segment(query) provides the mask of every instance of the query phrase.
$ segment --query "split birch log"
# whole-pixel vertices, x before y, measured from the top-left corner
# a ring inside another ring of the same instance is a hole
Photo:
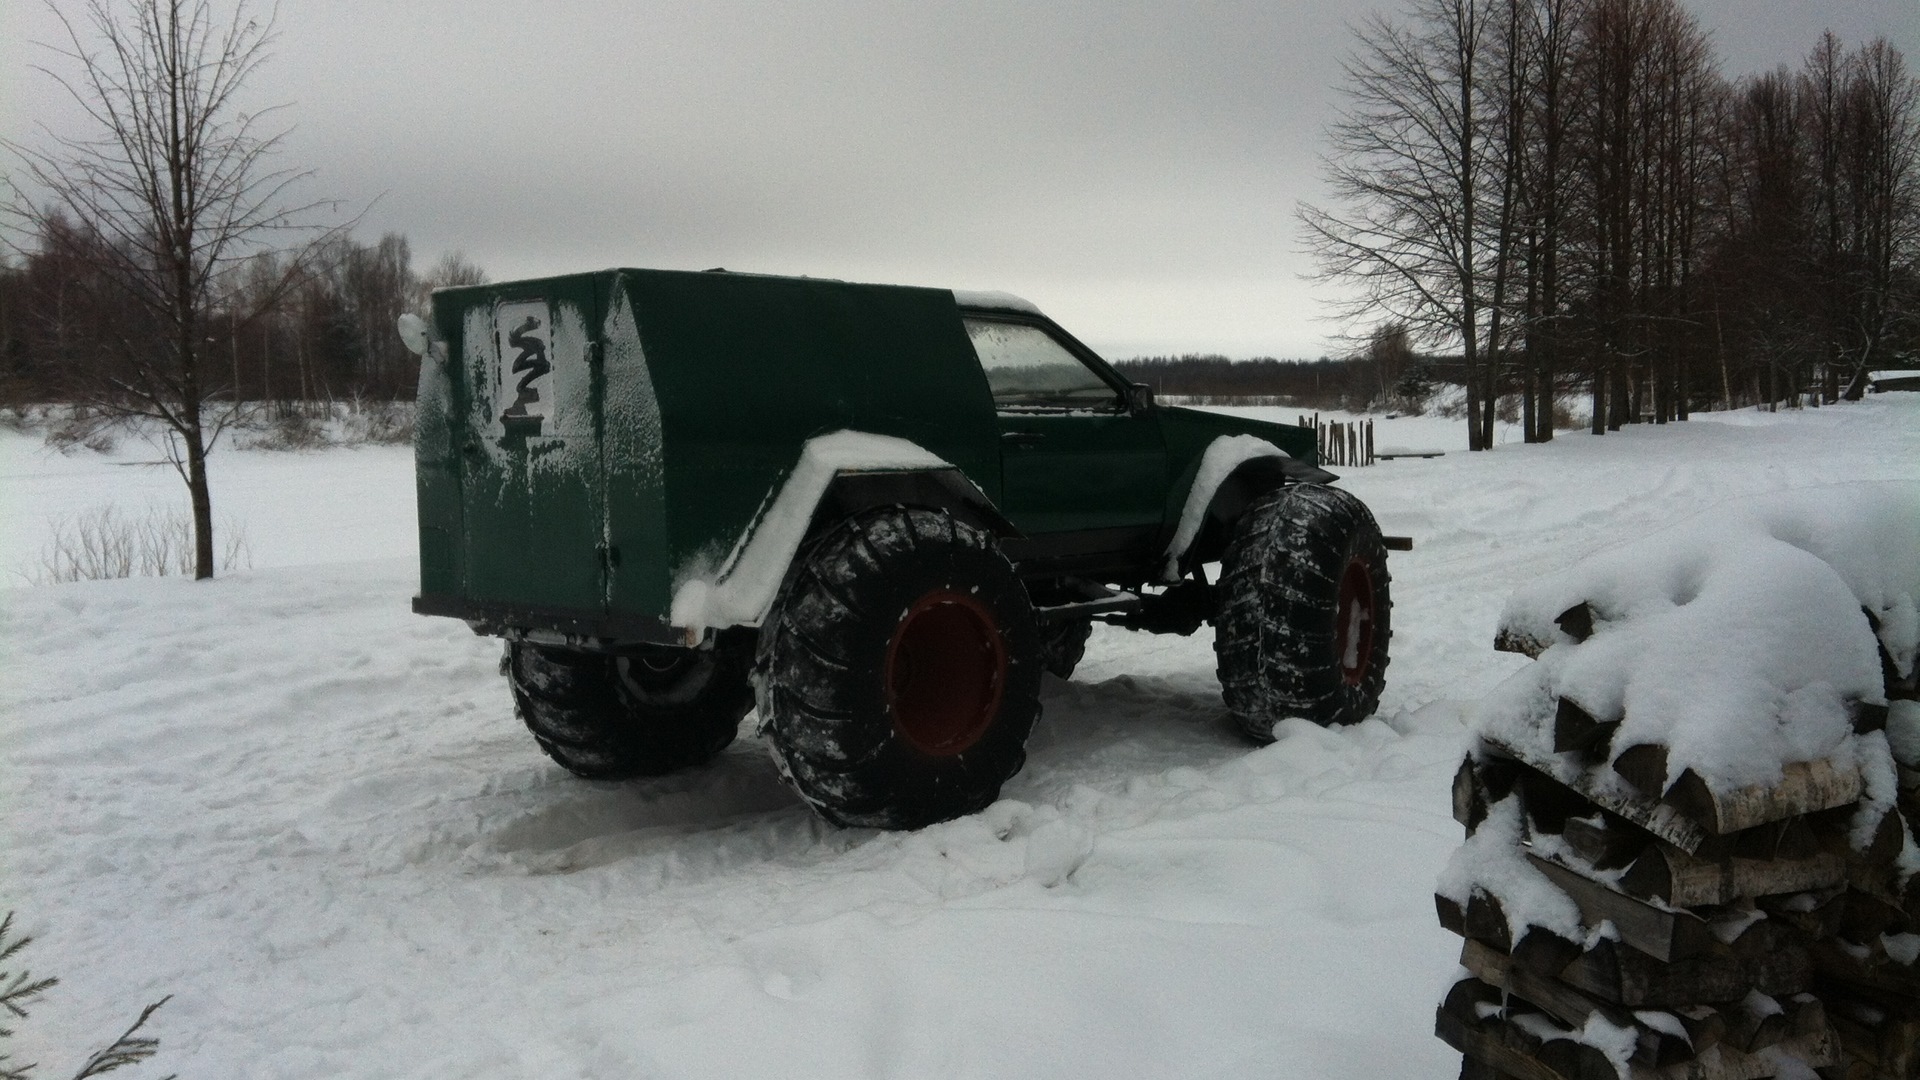
[[[1514,1074],[1506,1072],[1492,1065],[1469,1056],[1463,1055],[1461,1068],[1457,1080],[1520,1080]]]
[[[1498,900],[1476,887],[1465,905],[1442,894],[1435,894],[1436,912],[1443,928],[1468,940],[1477,941],[1513,958],[1514,962],[1530,970],[1549,973],[1557,971],[1581,952],[1578,944],[1542,927],[1528,924],[1515,941],[1511,926]]]
[[[1780,999],[1754,994],[1741,1001],[1722,1005],[1717,1010],[1725,1025],[1724,1044],[1744,1052],[1754,1053],[1799,1035],[1815,1033],[1827,1029],[1824,1012],[1818,997],[1804,993]]]
[[[1570,1029],[1580,1029],[1595,1012],[1615,1026],[1635,1029],[1637,1044],[1633,1062],[1653,1069],[1690,1059],[1718,1040],[1725,1030],[1725,1022],[1711,1008],[1697,1007],[1688,1010],[1693,1023],[1681,1019],[1686,1036],[1658,1031],[1637,1022],[1632,1010],[1601,1001],[1551,977],[1532,972],[1512,963],[1509,958],[1477,942],[1466,941],[1459,962],[1478,979],[1530,1003]]]
[[[1612,737],[1620,726],[1621,720],[1603,721],[1597,719],[1571,699],[1563,696],[1558,700],[1554,725],[1554,748],[1556,752],[1575,752],[1591,765],[1607,758]]]
[[[1805,949],[1787,946],[1743,956],[1720,952],[1664,963],[1621,942],[1602,939],[1564,968],[1558,976],[1570,985],[1609,1002],[1633,1008],[1669,1008],[1740,1001],[1754,990],[1777,997],[1807,991],[1812,975],[1812,962]]]
[[[1611,763],[1612,770],[1647,797],[1658,800],[1665,791],[1668,768],[1668,749],[1662,744],[1644,743],[1627,747],[1616,754]],[[1709,834],[1716,831],[1708,828]]]
[[[1503,626],[1497,633],[1494,645],[1495,650],[1522,654],[1536,659],[1553,644],[1554,640],[1544,640]],[[1556,625],[1576,643],[1583,642],[1594,632],[1595,615],[1589,603],[1581,602],[1562,612],[1555,620]]]
[[[1868,943],[1885,936],[1895,936],[1913,932],[1916,924],[1904,907],[1882,896],[1850,888],[1835,898],[1834,905],[1840,913],[1835,929],[1823,937],[1838,937],[1850,942]]]
[[[1838,808],[1856,802],[1864,792],[1864,779],[1858,768],[1841,768],[1826,760],[1787,764],[1778,784],[1751,786],[1724,792],[1714,791],[1689,768],[1667,786],[1667,750],[1657,744],[1636,744],[1617,753],[1609,770],[1580,769],[1569,772],[1561,762],[1533,760],[1525,749],[1500,741],[1484,740],[1493,751],[1538,771],[1594,803],[1692,855],[1710,838],[1727,836],[1745,829]],[[1629,791],[1604,777],[1607,770],[1627,781]]]
[[[1891,1077],[1906,1078],[1920,1075],[1920,1012],[1844,993],[1831,993],[1826,1000],[1829,1022],[1834,1032],[1838,1049],[1848,1068],[1846,1077]]]
[[[1830,937],[1839,933],[1846,916],[1846,905],[1843,899],[1846,890],[1842,888],[1824,888],[1807,892],[1784,895],[1763,896],[1756,899],[1756,907],[1774,921],[1793,927],[1810,941]]]
[[[1636,1070],[1630,1080],[1764,1080],[1779,1075],[1780,1066],[1777,1054],[1792,1058],[1811,1068],[1823,1068],[1836,1063],[1835,1038],[1829,1030],[1824,1029],[1816,1034],[1788,1039],[1769,1048],[1769,1053],[1745,1054],[1724,1043],[1710,1048],[1695,1060],[1644,1075]]]
[[[1663,799],[1713,835],[1723,835],[1754,826],[1842,806],[1859,801],[1864,789],[1864,780],[1858,768],[1841,768],[1826,760],[1786,764],[1779,783],[1749,786],[1728,792],[1715,792],[1693,770],[1684,770],[1665,794]]]
[[[1870,991],[1879,996],[1908,1001],[1920,1008],[1920,973],[1913,964],[1890,955],[1881,938],[1867,944],[1855,944],[1836,939],[1826,939],[1814,943],[1811,955],[1815,967],[1825,979],[1845,984],[1849,990]]]
[[[1591,880],[1571,868],[1530,854],[1530,861],[1579,907],[1583,923],[1593,928],[1610,921],[1624,942],[1662,962],[1669,962],[1714,951],[1721,943],[1707,922],[1693,913],[1662,909]]]
[[[1462,1070],[1462,1077],[1508,1076],[1532,1080],[1613,1080],[1621,1075],[1604,1055],[1569,1038],[1544,1039],[1537,1031],[1493,1012],[1481,1016],[1484,1004],[1497,1003],[1499,991],[1474,978],[1461,982],[1478,985],[1471,994],[1460,993],[1461,983],[1436,1012],[1436,1033],[1471,1061],[1486,1067],[1477,1071]],[[1748,1054],[1721,1043],[1708,1047],[1693,1059],[1656,1069],[1632,1063],[1625,1074],[1626,1080],[1763,1080],[1777,1075],[1780,1067],[1774,1054]],[[1817,1033],[1785,1040],[1772,1048],[1817,1069],[1835,1063],[1834,1036],[1824,1028]]]
[[[1533,760],[1527,752],[1504,742],[1483,737],[1483,741],[1496,754],[1516,761],[1561,783],[1589,801],[1689,853],[1696,851],[1710,836],[1706,830],[1673,807],[1653,798],[1624,789],[1609,781],[1601,781],[1601,769],[1582,769],[1570,775],[1563,775],[1556,762]]]
[[[1738,899],[1815,890],[1842,884],[1848,879],[1846,859],[1824,851],[1804,859],[1750,859],[1737,857],[1718,860],[1698,859],[1670,845],[1657,842],[1641,854],[1619,878],[1620,888],[1631,895],[1682,908],[1726,904]]]
[[[1602,1051],[1568,1038],[1544,1038],[1536,1029],[1504,1019],[1497,1012],[1503,1003],[1500,990],[1478,979],[1464,979],[1457,982],[1436,1012],[1436,1034],[1463,1054],[1523,1080],[1617,1080],[1619,1073]]]
[[[1465,756],[1454,777],[1451,796],[1453,816],[1471,835],[1485,818],[1490,805],[1509,796],[1523,766],[1510,759],[1491,757],[1480,759],[1470,754]]]
[[[1606,871],[1621,869],[1632,864],[1646,849],[1656,842],[1650,834],[1628,823],[1608,819],[1603,813],[1585,817],[1570,817],[1563,825],[1560,838],[1582,859],[1595,870]]]

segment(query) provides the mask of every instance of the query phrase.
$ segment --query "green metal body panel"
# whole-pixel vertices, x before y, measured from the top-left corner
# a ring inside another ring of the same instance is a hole
[[[1134,526],[1161,526],[1168,456],[1157,418],[1151,414],[1049,414],[1024,412],[999,414],[999,430],[1007,437],[1002,444],[1003,496],[999,507],[1018,528],[1030,535]]]
[[[1311,463],[1314,436],[1303,429],[1163,406],[1139,412],[997,413],[953,294],[944,290],[735,274],[623,269],[436,291],[432,323],[438,339],[422,364],[416,444],[423,612],[446,614],[509,611],[487,625],[589,633],[609,620],[665,630],[675,588],[689,577],[716,573],[794,467],[808,438],[844,429],[903,438],[954,465],[1028,538],[1109,530],[1167,541],[1208,443],[1218,435],[1254,434]],[[1125,384],[1103,363],[1088,361],[1121,392]]]

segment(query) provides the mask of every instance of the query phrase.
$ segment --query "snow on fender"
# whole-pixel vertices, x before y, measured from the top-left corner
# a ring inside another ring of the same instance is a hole
[[[1245,462],[1262,457],[1291,457],[1271,443],[1256,436],[1242,434],[1216,437],[1205,450],[1192,485],[1189,490],[1177,529],[1167,548],[1163,570],[1164,581],[1176,582],[1180,579],[1179,561],[1200,531],[1206,512],[1221,484]]]
[[[796,465],[717,570],[696,563],[683,569],[677,576],[670,612],[672,625],[696,632],[733,626],[760,626],[807,532],[817,506],[835,477],[845,472],[938,469],[954,469],[950,463],[907,439],[842,429],[807,440]]]

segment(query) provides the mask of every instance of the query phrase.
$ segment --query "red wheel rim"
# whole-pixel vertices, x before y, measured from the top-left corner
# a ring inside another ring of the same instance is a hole
[[[897,731],[914,747],[932,756],[952,756],[974,746],[990,727],[999,710],[1008,662],[1006,648],[991,612],[974,597],[944,589],[925,595],[904,614],[888,645],[883,672],[887,705]]]
[[[1343,683],[1358,687],[1365,679],[1370,667],[1374,633],[1375,599],[1372,578],[1368,564],[1362,557],[1355,556],[1346,565],[1340,580],[1336,606],[1335,655]]]

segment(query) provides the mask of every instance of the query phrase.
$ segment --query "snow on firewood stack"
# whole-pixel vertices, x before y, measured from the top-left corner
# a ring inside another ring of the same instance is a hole
[[[1687,524],[1598,555],[1516,592],[1503,614],[1496,647],[1536,658],[1492,692],[1474,719],[1474,743],[1454,782],[1454,812],[1469,834],[1438,883],[1436,902],[1443,926],[1464,938],[1460,974],[1437,1012],[1437,1034],[1464,1054],[1463,1077],[1592,1080],[1608,1077],[1920,1079],[1920,846],[1920,702],[1915,701],[1915,649],[1920,632],[1920,485],[1854,484],[1715,509]]]

